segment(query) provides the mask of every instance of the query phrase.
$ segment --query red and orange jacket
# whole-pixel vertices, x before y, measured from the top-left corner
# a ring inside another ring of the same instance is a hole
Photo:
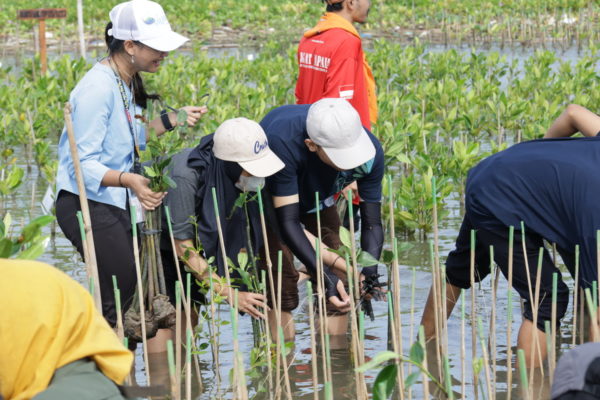
[[[328,12],[324,14],[315,27],[307,31],[299,44],[297,56],[299,64],[299,75],[295,92],[297,104],[310,104],[326,97],[337,97],[347,99],[359,113],[363,125],[370,130],[371,124],[376,122],[378,112],[376,98],[374,78],[363,51],[360,36],[352,24],[337,14]]]

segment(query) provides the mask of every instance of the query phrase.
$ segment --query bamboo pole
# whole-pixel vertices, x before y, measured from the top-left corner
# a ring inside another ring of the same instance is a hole
[[[271,333],[268,325],[265,330],[266,344],[266,357],[268,389],[269,395],[269,399],[272,400],[273,392],[273,378],[271,356],[272,344]],[[264,297],[267,298],[267,284],[266,271],[262,269],[261,274],[261,278],[263,293]]]
[[[461,398],[464,399],[466,398],[466,382],[467,378],[466,365],[466,351],[465,338],[466,334],[465,329],[465,300],[466,294],[464,293],[466,289],[461,289],[461,343],[460,347],[461,367]]]
[[[475,231],[471,229],[471,235],[470,239],[471,243],[470,258],[470,269],[471,301],[471,324],[472,346],[472,361],[477,357],[477,352],[476,317],[476,312],[475,279],[474,277],[475,273],[475,246],[476,244]],[[473,369],[473,382],[475,399],[478,399],[478,376]]]
[[[557,315],[557,293],[558,277],[558,273],[553,273],[552,290],[552,297],[551,320],[551,345],[549,354],[549,372],[550,386],[553,381],[554,372],[556,365],[556,355]]]
[[[495,268],[494,261],[494,247],[490,244],[490,268],[492,279],[492,300],[491,305],[490,328],[490,355],[492,367],[492,387],[496,387],[497,379],[497,364],[496,353],[497,349],[496,332],[496,311],[497,293],[497,289],[499,278],[499,273],[497,268]],[[495,391],[490,393],[491,400],[495,400]]]
[[[513,309],[512,298],[513,294],[512,290],[513,272],[514,246],[514,226],[510,225],[509,230],[508,264],[507,303],[507,356],[506,360],[507,380],[507,400],[511,400],[512,392],[512,375],[513,371],[512,362],[512,329]]]
[[[419,337],[419,342],[422,347],[424,352],[423,363],[422,379],[423,389],[423,399],[430,399],[429,384],[429,380],[427,375],[425,371],[429,370],[428,369],[427,356],[427,351],[425,338],[424,329],[423,325],[420,325],[419,330],[418,339]]]
[[[169,375],[170,385],[170,399],[176,399],[178,390],[177,387],[176,369],[175,364],[173,346],[173,342],[170,338],[167,341],[167,355]]]
[[[130,207],[133,241],[133,247],[136,271],[138,296],[141,328],[144,361],[145,365],[148,385],[151,385],[148,352],[147,344],[146,323],[144,303],[144,295],[142,277],[139,258],[138,237],[137,232],[136,209],[135,205]]]
[[[309,279],[307,282],[307,291],[309,314],[310,337],[311,341],[311,360],[312,378],[313,400],[319,400],[318,389],[318,365],[317,358],[316,339],[314,317],[314,312],[313,295],[312,284]]]
[[[281,326],[281,316],[279,312],[280,310],[278,298],[276,295],[276,290],[272,268],[272,261],[270,257],[270,253],[267,233],[264,214],[264,206],[262,198],[262,188],[257,191],[257,198],[259,206],[259,212],[261,224],[261,228],[265,251],[265,261],[269,283],[271,301],[274,311],[275,309],[276,326]],[[275,339],[276,347],[276,367],[275,390],[275,396],[278,400],[281,394],[280,377],[280,358],[278,341],[279,343],[279,335],[276,335]],[[269,347],[269,354],[271,350]]]
[[[535,291],[534,299],[532,308],[533,320],[532,340],[534,348],[530,361],[532,364],[530,370],[530,382],[533,388],[534,384],[534,373],[535,369],[533,366],[533,361],[537,354],[537,356],[542,367],[541,346],[539,342],[537,329],[539,302],[539,295],[541,283],[541,272],[543,259],[544,249],[542,246],[539,251],[536,274]],[[543,377],[543,368],[540,368],[541,372]]]
[[[176,312],[175,337],[175,377],[176,391],[174,392],[174,396],[175,400],[181,400],[181,385],[182,355],[182,345],[181,341],[182,329],[181,322],[182,315],[181,311],[182,307],[181,300],[181,282],[175,282],[175,290],[176,304],[175,308]]]
[[[288,400],[291,400],[292,396],[291,387],[285,349],[285,340],[283,332],[283,328],[280,319],[278,326],[278,341],[280,348],[281,361],[284,374],[284,382],[286,393]],[[281,315],[281,303],[282,281],[282,252],[280,249],[278,252],[277,268],[278,266],[277,287],[277,294],[278,314]]]
[[[122,313],[121,308],[121,304],[120,291],[118,288],[117,279],[115,275],[112,275],[112,279],[115,299],[115,303],[117,318],[116,333],[122,343],[125,336],[124,331]]]
[[[96,307],[101,314],[102,312],[102,305],[97,262],[92,229],[91,224],[91,220],[87,198],[87,194],[84,181],[85,180],[79,159],[76,140],[71,117],[71,105],[67,102],[64,107],[64,118],[75,175],[79,194],[79,199],[85,227],[86,239],[83,246],[87,275],[88,279],[93,279],[94,285],[94,291],[93,295]]]
[[[234,373],[233,372],[234,379],[234,399],[239,400],[248,400],[248,393],[245,378],[244,368],[242,356],[239,349],[238,322],[238,290],[235,288],[233,302],[233,307],[230,308],[233,336],[233,345],[234,367],[233,365]]]
[[[522,395],[524,400],[528,400],[531,398],[527,376],[527,366],[526,366],[524,350],[519,348],[517,351],[521,381],[522,391]]]
[[[174,238],[169,207],[166,204],[164,207],[171,246],[174,258],[174,263],[180,288],[180,294],[184,309],[186,320],[186,329],[193,333],[191,306],[191,275],[188,273],[186,277],[186,290],[184,290],[183,284],[183,280],[181,275],[179,259]],[[198,357],[193,357],[194,364],[201,392],[203,387],[202,377],[200,371]],[[194,352],[197,352],[195,340],[191,343]],[[186,388],[187,386],[188,375],[186,372]],[[190,366],[189,377],[191,380],[191,368]]]
[[[83,10],[83,0],[77,0],[77,14],[79,43],[79,47],[80,53],[81,58],[85,59],[86,55],[86,51],[84,31]]]

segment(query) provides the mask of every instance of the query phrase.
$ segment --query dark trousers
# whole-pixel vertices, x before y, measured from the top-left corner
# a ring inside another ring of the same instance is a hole
[[[490,273],[490,246],[493,246],[494,261],[507,279],[508,273],[509,227],[504,227],[492,230],[474,226],[465,214],[456,243],[456,248],[449,253],[446,263],[446,273],[448,282],[453,285],[465,289],[470,288],[470,259],[471,245],[470,240],[471,230],[475,230],[475,282],[479,282]],[[523,239],[520,231],[515,230],[513,245],[513,275],[512,286],[525,302],[523,317],[533,322],[532,307],[535,297],[538,260],[540,249],[544,247],[543,238],[538,234],[528,230],[525,225],[525,240],[530,279],[533,298],[529,295],[529,287],[523,249]],[[560,272],[554,264],[548,251],[544,248],[542,257],[537,326],[541,331],[545,331],[545,321],[551,321],[552,291],[553,273],[558,273],[557,301],[557,325],[567,310],[569,299],[569,289],[563,281]],[[559,252],[571,274],[574,275],[574,254],[559,248]]]
[[[116,325],[116,306],[113,286],[112,275],[116,276],[120,292],[122,312],[127,310],[133,298],[137,281],[135,269],[135,264],[131,226],[131,221],[128,210],[123,210],[117,207],[94,201],[88,200],[99,275],[103,315],[112,327]],[[66,191],[61,191],[58,196],[56,204],[56,212],[57,220],[62,231],[83,257],[83,248],[79,225],[76,214],[80,209],[80,203],[79,196]]]

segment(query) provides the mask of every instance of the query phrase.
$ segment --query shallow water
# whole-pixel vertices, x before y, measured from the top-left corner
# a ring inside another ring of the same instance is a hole
[[[410,239],[411,249],[400,255],[403,354],[408,354],[408,350],[416,335],[416,328],[431,284],[429,243]],[[514,292],[512,305],[507,304],[506,280],[501,276],[498,289],[496,328],[497,348],[489,353],[497,359],[497,379],[492,378],[492,388],[498,399],[506,397],[507,388],[506,365],[507,342],[516,345],[516,335],[520,322],[519,298]],[[301,293],[301,304],[294,313],[297,333],[292,363],[289,371],[294,399],[313,399],[312,386],[309,325],[305,289],[302,284]],[[448,344],[451,372],[454,379],[453,390],[461,394],[461,381],[465,382],[467,398],[474,398],[472,379],[471,325],[467,316],[466,323],[466,338],[461,336],[460,304],[448,322]],[[6,206],[13,216],[14,226],[19,227],[31,218],[42,214],[39,203],[47,187],[42,179],[37,179],[37,172],[34,166],[17,194],[6,200]],[[56,238],[41,259],[66,271],[80,282],[85,282],[85,270],[79,256],[57,227]],[[334,350],[332,354],[334,399],[356,399],[352,367],[352,363],[346,350]],[[374,302],[375,321],[366,321],[365,355],[370,358],[387,348],[387,304],[383,302]],[[446,207],[450,212],[449,216],[440,223],[439,251],[443,263],[447,253],[452,249],[461,219],[458,199],[454,196],[446,200]],[[201,356],[204,390],[199,399],[232,398],[226,384],[215,388],[215,377],[210,351]],[[478,314],[481,318],[486,340],[488,340],[491,310],[491,280],[488,276],[477,288]],[[221,361],[220,376],[226,383],[232,364],[232,334],[228,324],[220,332],[220,345],[219,352]],[[249,355],[253,345],[252,329],[249,317],[241,317],[240,322],[240,351],[244,354],[245,366],[249,366]],[[569,349],[571,337],[571,310],[569,310],[561,328],[561,350]],[[250,393],[254,394],[266,376],[266,371],[256,371],[259,377],[248,381]],[[137,379],[139,383],[145,383],[141,355],[138,349],[136,363]],[[254,55],[254,48],[250,51],[227,49],[228,55],[247,58]],[[503,50],[508,56],[521,60],[531,55],[531,51],[513,52]],[[218,318],[228,322],[230,314],[228,306],[222,306]],[[418,383],[413,386],[412,398],[422,398],[422,385]],[[576,61],[578,57],[576,50],[572,49],[561,55],[565,59]],[[516,381],[517,373],[513,370],[513,398],[520,397]],[[370,371],[366,374],[367,382],[371,386],[378,371]],[[466,303],[465,314],[470,316],[470,295],[462,296]],[[415,278],[414,295],[414,310],[410,308],[413,273]],[[466,358],[461,361],[460,350],[463,340],[466,346]],[[508,340],[506,336],[506,328],[510,322],[514,336]],[[507,312],[509,306],[513,309],[514,321],[507,321]],[[443,51],[444,46],[434,46],[427,51]],[[483,371],[479,374],[480,384],[485,385],[485,376]],[[481,346],[477,345],[477,358],[482,356]],[[572,279],[565,275],[565,281],[572,287]],[[10,64],[11,59],[0,59],[5,65]],[[463,362],[466,370],[466,376],[462,376]],[[458,51],[471,52],[470,47]]]

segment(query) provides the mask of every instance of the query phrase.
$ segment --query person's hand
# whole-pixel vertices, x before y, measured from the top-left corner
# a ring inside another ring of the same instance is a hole
[[[207,106],[185,106],[180,109],[187,113],[187,118],[186,122],[188,126],[193,127],[198,121],[202,116],[204,114],[208,112]],[[173,126],[183,125],[183,123],[179,124],[177,120],[177,113],[173,112],[169,112],[169,118]]]
[[[353,196],[357,194],[358,190],[358,186],[356,181],[354,181],[342,189],[342,193],[343,193],[345,199],[347,199],[349,190],[352,190]]]
[[[132,190],[140,201],[145,210],[153,210],[161,204],[167,192],[154,192],[148,186],[150,181],[149,179],[141,175],[133,173],[123,174],[122,181],[124,185]]]
[[[350,311],[351,309],[350,299],[345,289],[342,281],[338,280],[336,287],[338,294],[328,297],[328,301],[340,312],[344,313]]]
[[[386,294],[388,289],[381,287],[377,287],[373,288],[370,292],[365,292],[364,287],[365,275],[361,274],[359,275],[360,297],[366,300],[371,300],[373,299],[378,301],[387,299]]]
[[[253,318],[266,320],[266,317],[257,307],[264,309],[269,309],[264,295],[257,293],[241,291],[242,292],[238,292],[238,307],[239,311],[247,313],[253,317]],[[228,302],[233,307],[234,303],[234,299],[229,299]],[[231,291],[232,297],[234,292]]]

